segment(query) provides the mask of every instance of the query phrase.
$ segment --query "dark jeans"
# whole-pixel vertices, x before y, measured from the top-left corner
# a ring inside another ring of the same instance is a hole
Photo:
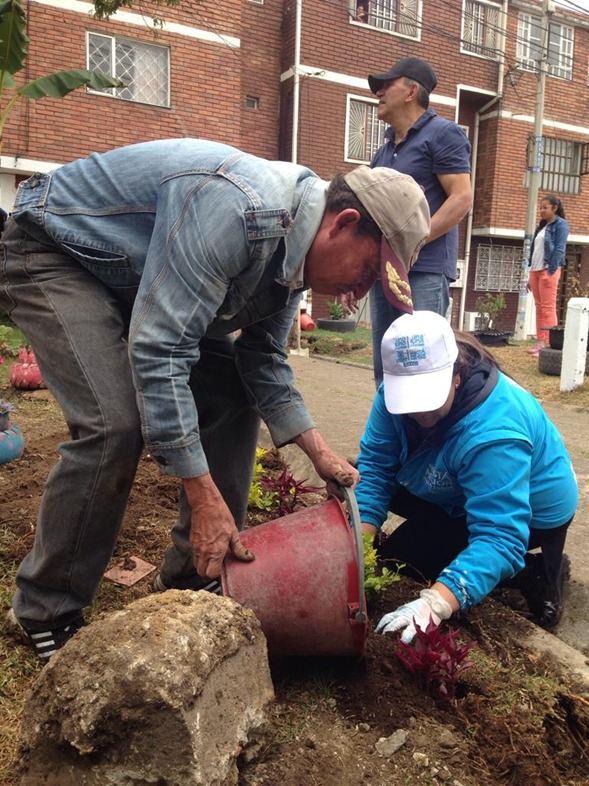
[[[445,275],[411,270],[408,275],[415,310],[429,310],[445,316],[450,303],[449,282]],[[383,372],[381,354],[381,345],[383,337],[390,324],[403,313],[394,307],[384,296],[380,280],[377,280],[370,290],[370,303],[372,334],[374,377],[377,389],[383,379]]]
[[[139,416],[126,343],[129,307],[79,264],[53,246],[34,241],[9,220],[2,238],[3,266],[0,270],[0,306],[9,314],[31,343],[47,386],[59,401],[72,438],[58,447],[61,458],[50,473],[40,504],[34,546],[18,568],[13,606],[17,617],[33,631],[68,622],[79,616],[82,608],[91,604],[114,549],[143,446]],[[234,362],[231,338],[202,340],[201,357],[189,380],[199,412],[201,438],[212,475],[239,527],[245,518],[260,419],[250,407]],[[179,519],[173,529],[173,543],[165,558],[166,578],[191,571],[192,559],[189,542],[190,512],[182,494]]]
[[[449,565],[468,544],[468,533],[465,515],[455,518],[451,517],[437,505],[421,500],[403,490],[392,500],[390,508],[392,512],[406,519],[399,527],[378,546],[379,556],[385,560],[394,560],[407,565],[401,572],[423,582],[435,581],[443,569]],[[552,529],[530,529],[528,552],[540,547],[547,583],[556,586],[569,523]]]

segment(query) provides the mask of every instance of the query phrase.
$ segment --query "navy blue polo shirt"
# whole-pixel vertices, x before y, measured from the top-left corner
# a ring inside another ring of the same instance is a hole
[[[394,141],[394,130],[391,126],[385,133],[385,141],[371,160],[371,167],[386,166],[412,176],[424,189],[432,216],[448,198],[438,179],[437,174],[449,174],[470,173],[470,144],[463,130],[455,123],[439,116],[431,109],[427,109],[409,130],[405,139],[396,145]],[[412,270],[423,272],[444,273],[451,281],[457,278],[458,236],[458,225],[446,234],[427,244],[420,250],[418,258]]]

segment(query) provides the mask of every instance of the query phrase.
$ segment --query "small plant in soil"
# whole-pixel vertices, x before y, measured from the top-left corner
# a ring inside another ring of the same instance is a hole
[[[274,496],[272,492],[266,491],[261,487],[261,481],[264,471],[264,467],[261,461],[266,452],[263,448],[258,447],[256,450],[256,458],[252,480],[248,500],[248,507],[264,511],[270,511],[273,505]]]
[[[460,631],[452,630],[447,633],[442,632],[431,620],[425,630],[416,625],[416,635],[412,643],[408,645],[399,640],[400,650],[395,653],[399,659],[430,695],[450,701],[454,699],[459,678],[463,672],[472,667],[473,663],[467,659],[470,652],[477,643],[473,641],[463,644],[456,641]]]
[[[260,487],[267,493],[271,494],[272,500],[270,511],[276,515],[276,517],[281,517],[293,513],[302,495],[310,493],[317,493],[323,491],[322,488],[305,485],[305,480],[299,481],[295,480],[291,473],[285,468],[279,476],[275,477],[267,476],[260,478]]]
[[[386,567],[382,567],[378,558],[377,552],[374,546],[374,539],[372,535],[364,533],[363,538],[364,566],[364,589],[367,600],[371,600],[379,594],[383,592],[393,583],[400,580],[400,566],[395,570],[391,570]]]
[[[329,310],[330,318],[336,320],[344,319],[346,315],[343,305],[337,301],[327,301],[326,304]]]

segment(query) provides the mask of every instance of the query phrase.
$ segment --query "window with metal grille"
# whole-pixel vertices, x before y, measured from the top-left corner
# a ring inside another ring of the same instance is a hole
[[[474,289],[478,291],[494,291],[515,292],[519,291],[521,275],[524,262],[522,246],[512,246],[479,244],[477,251],[477,259]]]
[[[421,0],[350,0],[350,15],[351,21],[360,22],[381,30],[416,39],[420,37]]]
[[[378,103],[355,99],[348,95],[348,100],[346,124],[346,137],[345,160],[363,163],[368,163],[384,140],[384,135],[387,125],[384,121],[379,120],[377,116]]]
[[[548,58],[549,74],[568,80],[572,79],[574,28],[557,23],[551,22],[549,28]],[[520,67],[526,70],[537,70],[541,55],[541,18],[527,13],[520,13],[518,20],[517,60]]]
[[[500,6],[475,0],[464,0],[462,22],[461,51],[480,55],[497,60],[500,55]]]
[[[582,167],[586,147],[586,143],[580,143],[558,138],[542,137],[542,167],[540,188],[545,191],[553,192],[559,194],[580,194]],[[528,160],[533,155],[533,139],[531,136],[528,141]],[[527,171],[525,185],[528,186],[529,176],[529,170]]]
[[[169,48],[122,38],[93,33],[87,33],[87,51],[88,69],[97,70],[120,79],[126,84],[123,88],[106,88],[97,92],[108,94],[121,99],[160,106],[169,106]]]

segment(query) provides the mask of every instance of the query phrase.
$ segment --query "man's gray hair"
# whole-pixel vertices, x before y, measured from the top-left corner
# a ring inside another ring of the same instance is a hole
[[[361,218],[358,227],[358,233],[372,237],[380,243],[382,236],[382,232],[378,225],[351,188],[346,182],[342,173],[337,173],[330,182],[326,195],[326,212],[338,213],[347,209],[353,209],[359,212]]]

